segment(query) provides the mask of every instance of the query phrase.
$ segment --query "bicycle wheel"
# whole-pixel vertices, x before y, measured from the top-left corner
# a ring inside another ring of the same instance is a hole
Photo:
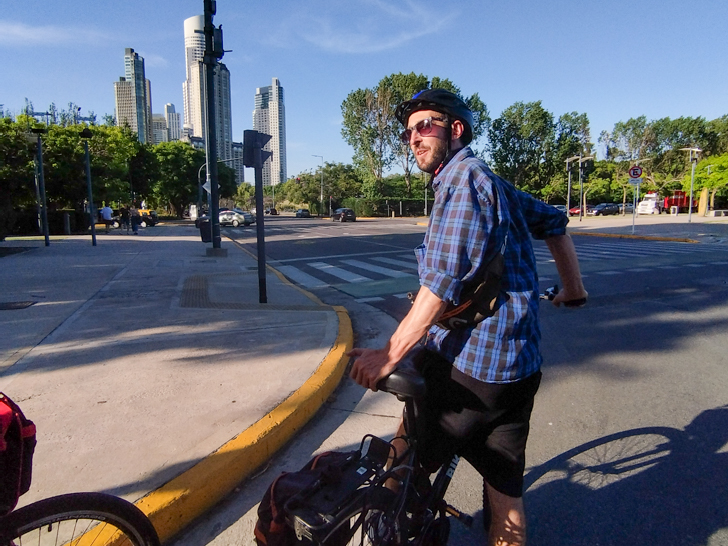
[[[667,427],[645,427],[613,434],[582,444],[532,469],[524,478],[524,490],[536,489],[549,483],[576,484],[595,490],[599,489],[653,467],[679,447],[684,433],[678,429]]]
[[[29,544],[40,546],[60,545],[79,546],[159,546],[159,541],[156,531],[147,517],[134,505],[120,498],[101,493],[74,493],[45,499],[19,509],[0,520],[0,546],[23,546]]]

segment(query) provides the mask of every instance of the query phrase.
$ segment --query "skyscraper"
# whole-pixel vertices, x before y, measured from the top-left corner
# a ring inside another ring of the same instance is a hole
[[[166,103],[164,111],[164,116],[166,120],[168,135],[168,141],[176,141],[181,139],[181,123],[180,114],[175,111],[175,106],[170,103]]]
[[[153,144],[158,144],[162,142],[169,142],[169,135],[165,116],[161,114],[152,114],[153,136]]]
[[[263,166],[263,186],[282,184],[287,179],[285,118],[284,94],[278,78],[273,77],[271,86],[257,88],[255,98],[255,108],[253,112],[253,129],[260,132],[271,135],[271,139],[266,145],[264,150],[272,152],[271,161],[266,161]]]
[[[203,33],[204,25],[204,16],[192,16],[184,21],[185,50],[186,68],[186,79],[183,83],[184,131],[190,136],[205,138],[207,130],[205,99],[205,83],[203,59],[205,46]],[[230,74],[226,66],[222,63],[218,63],[214,69],[216,133],[216,139],[218,159],[232,159],[232,134],[230,84]]]
[[[114,82],[115,90],[116,120],[119,126],[127,125],[137,133],[139,141],[143,143],[153,143],[151,93],[151,85],[145,74],[144,59],[134,52],[133,48],[126,48],[124,57],[125,71],[125,76],[120,78],[118,82]]]

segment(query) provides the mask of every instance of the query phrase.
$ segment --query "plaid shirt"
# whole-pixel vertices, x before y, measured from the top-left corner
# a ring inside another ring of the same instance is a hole
[[[538,318],[539,303],[536,264],[530,237],[541,239],[566,233],[567,216],[556,209],[520,191],[496,175],[466,147],[459,151],[433,180],[435,199],[423,244],[414,249],[418,259],[420,283],[443,300],[458,304],[463,284],[477,278],[476,273],[482,264],[486,264],[500,251],[507,236],[502,290],[510,296],[494,315],[474,327],[448,331],[435,325],[430,329],[426,346],[447,358],[460,371],[481,381],[492,383],[507,383],[520,380],[538,371],[542,362],[539,346],[541,336]]]

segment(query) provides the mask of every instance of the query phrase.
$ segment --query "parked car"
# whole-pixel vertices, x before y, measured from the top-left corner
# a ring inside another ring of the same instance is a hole
[[[159,220],[156,211],[148,209],[137,209],[141,217],[141,221],[139,225],[142,227],[152,227],[156,225]]]
[[[274,215],[278,215],[279,214],[276,208],[272,207],[268,208],[266,208],[264,212],[266,214]]]
[[[624,204],[618,204],[620,213],[628,214],[632,214],[634,211],[634,207],[632,203],[628,203]]]
[[[251,224],[255,224],[257,219],[255,214],[251,211],[245,211],[241,209],[236,207],[231,210],[239,214],[246,216]]]
[[[237,227],[242,224],[245,226],[251,225],[252,221],[252,216],[249,212],[232,210],[226,210],[219,213],[219,219],[220,225],[230,225],[234,227]]]
[[[311,216],[310,211],[307,209],[298,209],[295,214],[296,219],[297,218],[310,218]]]
[[[566,206],[567,205],[553,205],[556,209],[566,214],[568,213]]]
[[[569,209],[569,215],[572,216],[579,216],[580,214],[580,206],[577,205]],[[589,210],[593,210],[594,206],[592,205],[587,204],[585,207],[585,214],[589,214]]]
[[[356,221],[356,217],[354,211],[349,208],[340,208],[336,209],[332,215],[332,221],[338,221],[342,222],[349,221]]]
[[[596,216],[605,215],[617,215],[619,212],[619,205],[612,203],[600,203],[594,207],[591,211],[587,211],[588,215]]]

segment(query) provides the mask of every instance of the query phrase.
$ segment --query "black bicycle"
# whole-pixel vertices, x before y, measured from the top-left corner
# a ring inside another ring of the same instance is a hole
[[[287,501],[285,508],[288,524],[295,532],[298,539],[324,546],[340,546],[346,544],[370,544],[374,546],[431,546],[446,545],[452,518],[468,526],[472,526],[473,518],[447,503],[444,497],[460,458],[454,451],[438,469],[432,481],[430,472],[422,467],[418,453],[418,439],[421,435],[420,407],[426,391],[425,380],[416,369],[414,361],[415,353],[410,352],[394,372],[378,384],[377,389],[393,394],[404,403],[403,418],[407,450],[399,455],[392,443],[371,435],[364,436],[358,450],[351,455],[338,476],[322,478]],[[540,294],[540,299],[553,300],[560,290],[554,285]],[[486,501],[483,508],[485,522],[489,521],[489,508]],[[583,305],[585,301],[578,300],[570,305]]]
[[[154,527],[142,511],[127,501],[109,494],[88,492],[61,495],[39,501],[16,510],[0,518],[0,546],[22,546],[28,544],[43,546],[58,545],[89,546],[111,545],[118,546],[159,546],[160,542]]]
[[[434,480],[430,481],[430,473],[421,466],[418,453],[419,404],[425,393],[425,381],[414,368],[411,358],[406,358],[393,373],[379,383],[378,389],[396,395],[404,404],[405,453],[397,454],[393,444],[370,434],[364,437],[359,448],[347,461],[336,478],[319,480],[287,501],[285,508],[288,523],[294,530],[298,539],[326,546],[338,546],[346,544],[399,545],[446,545],[450,526],[450,517],[454,517],[469,527],[474,519],[445,502],[444,496],[460,458],[454,454],[438,471]]]

